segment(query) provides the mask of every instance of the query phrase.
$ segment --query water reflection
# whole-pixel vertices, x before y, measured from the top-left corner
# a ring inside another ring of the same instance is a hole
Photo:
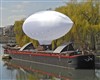
[[[5,44],[0,44],[0,80],[16,80],[16,73],[15,75],[16,71],[13,67],[13,71],[10,66],[10,68],[6,67],[8,66],[6,65],[5,64],[2,60],[2,56],[4,52],[2,51],[4,51],[2,47],[2,45],[3,45]]]
[[[95,74],[98,80],[100,80],[100,70],[95,70]]]
[[[34,63],[23,61],[17,59],[13,59],[9,61],[5,61],[4,67],[5,66],[7,67],[5,68],[12,70],[12,71],[17,70],[16,73],[16,80],[100,80],[100,71],[98,70],[97,69],[95,73],[95,70],[72,70],[64,68],[60,68],[52,66],[51,68],[51,66],[47,66]]]

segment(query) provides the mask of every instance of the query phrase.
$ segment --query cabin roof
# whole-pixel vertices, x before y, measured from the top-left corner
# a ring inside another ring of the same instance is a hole
[[[33,43],[31,42],[30,42],[26,44],[19,50],[22,51],[31,44]]]
[[[73,49],[74,51],[73,45],[72,47],[72,42],[68,42],[70,43],[64,44],[56,48],[53,52],[54,53],[61,53],[66,47],[66,51],[70,51],[69,50],[68,46],[71,46]]]

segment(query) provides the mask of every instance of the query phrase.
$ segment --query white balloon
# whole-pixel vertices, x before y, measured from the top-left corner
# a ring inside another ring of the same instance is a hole
[[[59,38],[63,36],[67,33],[69,32],[69,31],[72,27],[73,23],[70,18],[63,14],[55,11],[40,11],[42,12],[38,12],[34,14],[27,18],[23,24],[23,30],[26,35],[33,39],[34,39],[38,40],[41,45],[45,44],[48,45],[46,44],[51,44],[52,40],[58,39]]]

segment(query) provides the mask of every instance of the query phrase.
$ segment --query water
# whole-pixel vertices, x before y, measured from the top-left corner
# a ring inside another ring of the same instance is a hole
[[[9,69],[7,69],[7,66],[3,65],[6,63],[2,61],[2,56],[4,52],[3,51],[2,45],[4,44],[0,44],[0,80],[16,80],[16,70],[13,71]]]
[[[1,56],[2,55],[3,55],[2,43],[1,45],[0,43],[0,80],[100,80],[100,70],[73,70],[61,68],[59,68],[52,66],[52,67],[38,64],[30,63],[32,62],[21,61],[17,59],[10,60],[4,61],[2,61]]]

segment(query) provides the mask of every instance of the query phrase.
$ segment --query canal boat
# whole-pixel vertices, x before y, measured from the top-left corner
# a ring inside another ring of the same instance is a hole
[[[78,51],[74,50],[74,49],[71,42],[66,45],[59,46],[58,48],[53,51],[48,50],[44,51],[37,51],[37,49],[33,49],[34,47],[33,48],[32,43],[29,43],[24,46],[19,50],[11,49],[6,49],[5,48],[4,53],[10,54],[11,57],[16,59],[29,61],[30,62],[34,62],[40,64],[49,65],[61,67],[75,69],[94,69],[95,67],[95,59],[94,55],[90,54],[85,55],[80,51]]]
[[[76,69],[94,69],[95,67],[95,58],[93,54],[89,54],[85,55],[86,53],[84,54],[80,51],[74,49],[73,46],[72,42],[67,43],[57,47],[55,50],[51,50],[51,42],[54,40],[59,38],[63,36],[67,33],[69,32],[72,27],[73,23],[69,17],[61,13],[54,11],[42,11],[34,14],[27,18],[23,24],[23,26],[22,28],[24,33],[29,37],[33,39],[38,40],[38,41],[40,45],[36,50],[32,44],[33,43],[28,43],[21,48],[20,50],[10,49],[5,49],[4,52],[10,54],[11,57],[23,60],[34,62],[38,64],[42,64],[52,66],[50,65],[54,66],[67,68]]]

